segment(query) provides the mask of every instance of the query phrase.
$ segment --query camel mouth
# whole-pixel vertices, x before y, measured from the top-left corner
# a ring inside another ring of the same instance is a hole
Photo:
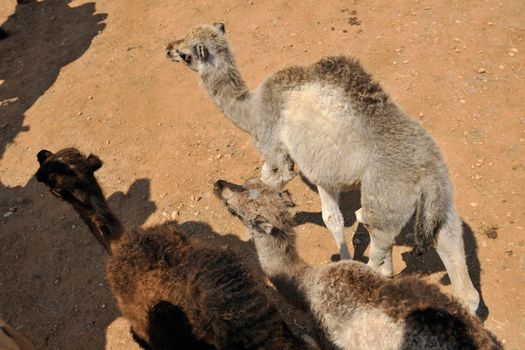
[[[180,56],[174,50],[168,46],[166,50],[166,55],[169,60],[176,62],[182,62],[182,60]]]
[[[219,180],[215,182],[213,190],[214,195],[219,199],[224,200],[226,199],[224,198],[223,197],[223,190],[225,183],[225,181],[223,180]]]
[[[183,40],[178,40],[171,42],[167,45],[166,50],[166,55],[169,60],[176,62],[183,62],[187,64],[191,64],[191,58],[189,62],[182,56],[184,56],[177,48],[182,42],[183,44]]]
[[[243,190],[242,186],[231,183],[224,180],[218,180],[214,185],[214,194],[220,199],[226,202],[233,197],[234,192],[238,192]]]

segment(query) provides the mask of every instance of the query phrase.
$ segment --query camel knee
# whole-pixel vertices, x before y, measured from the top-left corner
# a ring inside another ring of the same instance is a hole
[[[336,240],[341,238],[341,236],[344,241],[344,235],[340,234],[336,234],[336,232],[342,232],[344,229],[344,220],[341,214],[338,213],[328,212],[323,211],[322,214],[323,221],[328,229],[333,233]]]

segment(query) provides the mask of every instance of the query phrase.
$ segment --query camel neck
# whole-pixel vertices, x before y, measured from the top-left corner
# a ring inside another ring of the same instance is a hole
[[[256,131],[256,122],[254,115],[251,111],[252,99],[252,95],[236,67],[233,58],[228,59],[224,59],[220,65],[202,73],[201,78],[209,94],[221,110],[232,120],[235,125],[251,135]]]
[[[289,276],[293,278],[299,278],[308,266],[299,255],[295,246],[295,239],[292,232],[284,237],[275,237],[267,234],[255,233],[254,231],[253,235],[256,248],[261,266],[270,279],[274,276]]]
[[[277,237],[254,232],[253,235],[260,264],[265,273],[284,298],[290,303],[299,309],[304,310],[308,310],[309,304],[305,294],[305,288],[303,280],[310,268],[299,256],[296,249],[293,234],[291,236]]]
[[[73,200],[70,201],[77,212],[90,229],[95,237],[104,247],[109,254],[111,254],[111,246],[119,240],[124,231],[124,227],[115,215],[111,211],[101,191],[99,191],[100,193],[93,194],[91,197],[91,206],[87,208]]]

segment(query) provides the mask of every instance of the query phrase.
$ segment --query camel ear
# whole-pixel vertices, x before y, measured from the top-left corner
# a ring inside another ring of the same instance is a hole
[[[88,168],[89,168],[91,172],[95,172],[97,170],[102,166],[102,162],[99,158],[98,156],[91,154],[87,157]]]
[[[287,207],[295,207],[295,203],[293,201],[290,193],[288,190],[284,190],[279,192],[279,196],[283,199]]]
[[[214,23],[213,26],[218,30],[221,35],[224,35],[225,33],[225,27],[224,23]]]
[[[47,150],[41,150],[37,155],[37,159],[40,165],[42,165],[47,159],[49,157],[52,155],[53,155],[53,153]]]

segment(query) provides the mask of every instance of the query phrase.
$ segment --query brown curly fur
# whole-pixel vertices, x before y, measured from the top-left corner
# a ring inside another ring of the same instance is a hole
[[[354,109],[360,111],[377,105],[386,103],[389,99],[388,95],[384,92],[379,83],[373,79],[371,75],[367,73],[360,63],[356,58],[345,56],[332,56],[323,58],[310,66],[291,66],[283,69],[277,72],[270,77],[265,86],[270,87],[275,87],[283,90],[289,90],[306,83],[321,82],[325,84],[342,87],[344,92],[347,93]]]
[[[72,204],[110,254],[107,265],[107,277],[118,305],[125,317],[130,321],[134,337],[144,348],[157,349],[188,348],[197,349],[305,349],[305,343],[293,335],[274,306],[268,300],[262,286],[256,283],[248,268],[243,265],[231,250],[214,246],[209,242],[185,236],[167,223],[145,229],[126,230],[111,212],[93,174],[102,165],[98,157],[91,155],[86,157],[77,150],[70,148],[53,154],[48,151],[39,151],[38,158],[41,165],[37,173],[37,179],[49,186],[53,193]]]

